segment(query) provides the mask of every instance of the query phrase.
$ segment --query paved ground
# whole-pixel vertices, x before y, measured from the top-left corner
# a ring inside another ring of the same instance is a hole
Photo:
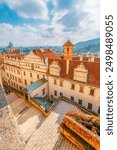
[[[31,150],[77,150],[77,148],[68,140],[63,137],[60,133],[60,123],[62,122],[63,118],[63,117],[68,111],[73,109],[77,109],[78,108],[64,101],[60,101],[53,111],[50,114],[47,118],[38,110],[32,106],[26,103],[24,100],[20,99],[13,94],[10,94],[9,98],[8,99],[14,114],[16,117],[17,122],[21,131],[23,135],[23,137],[26,143],[26,149]]]

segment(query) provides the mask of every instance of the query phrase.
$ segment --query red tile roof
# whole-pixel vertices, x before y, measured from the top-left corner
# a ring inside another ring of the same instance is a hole
[[[63,46],[74,46],[71,42],[71,41],[68,40]]]
[[[23,51],[18,50],[14,50],[14,51],[9,53],[9,54],[14,55],[22,54],[20,53]]]
[[[75,56],[77,57],[73,57],[73,61],[74,60],[80,61],[80,56]],[[83,55],[83,61],[89,61],[89,58],[92,58],[90,57],[84,57]],[[94,62],[100,62],[100,58],[96,57],[94,58]]]
[[[39,49],[34,50],[34,53],[41,58],[46,58],[56,60],[61,60],[62,59],[60,55],[55,52],[51,50],[46,48],[47,49],[41,49],[43,50]]]
[[[88,69],[88,84],[94,86],[98,86],[99,88],[100,84],[100,63],[96,62],[92,62],[78,61],[71,60],[69,66],[69,72],[70,73],[66,74],[66,60],[60,60],[59,62],[61,69],[60,77],[68,79],[73,79],[74,69],[75,68],[82,63],[85,65],[86,69]],[[49,64],[53,63],[52,62],[52,60],[49,60]]]
[[[0,54],[0,64],[3,63],[3,59],[4,55],[2,54]]]

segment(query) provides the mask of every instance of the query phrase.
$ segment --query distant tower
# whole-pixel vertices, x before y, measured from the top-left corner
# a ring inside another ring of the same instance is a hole
[[[8,53],[12,53],[11,52],[15,51],[15,47],[14,49],[12,42],[9,42],[9,45],[7,47]]]
[[[63,45],[64,49],[64,54],[63,58],[66,60],[72,60],[73,52],[73,48],[74,46],[69,40]]]

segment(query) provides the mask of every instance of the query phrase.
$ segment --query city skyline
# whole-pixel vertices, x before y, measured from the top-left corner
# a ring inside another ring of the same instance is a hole
[[[94,0],[83,0],[85,1],[77,0],[73,0],[75,1],[69,0],[70,1],[62,0],[57,1],[55,0],[39,0],[41,1],[35,0],[28,0],[22,1],[24,0],[18,0],[14,2],[13,2],[9,0],[2,0],[0,3],[0,34],[1,32],[0,41],[0,45],[7,45],[9,41],[11,41],[17,46],[21,46],[54,45],[62,45],[65,41],[69,39],[75,43],[86,40],[99,37],[99,2],[98,2]]]

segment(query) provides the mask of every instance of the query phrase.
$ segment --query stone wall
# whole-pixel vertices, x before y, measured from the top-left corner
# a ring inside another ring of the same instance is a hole
[[[7,99],[5,94],[4,91],[1,81],[0,79],[0,149],[3,150],[25,150],[25,144],[24,142],[21,134],[17,124],[16,123],[15,118],[12,112],[10,107],[7,103]]]
[[[95,149],[98,150],[100,149],[100,138],[92,132],[87,129],[83,126],[70,117],[66,115],[65,116],[63,122],[63,124],[71,130],[76,134],[79,136],[90,145]],[[62,126],[61,133],[66,137],[79,148],[78,145],[79,142],[75,140],[72,136],[73,135],[68,135],[67,131],[66,133],[65,131],[63,127]]]

